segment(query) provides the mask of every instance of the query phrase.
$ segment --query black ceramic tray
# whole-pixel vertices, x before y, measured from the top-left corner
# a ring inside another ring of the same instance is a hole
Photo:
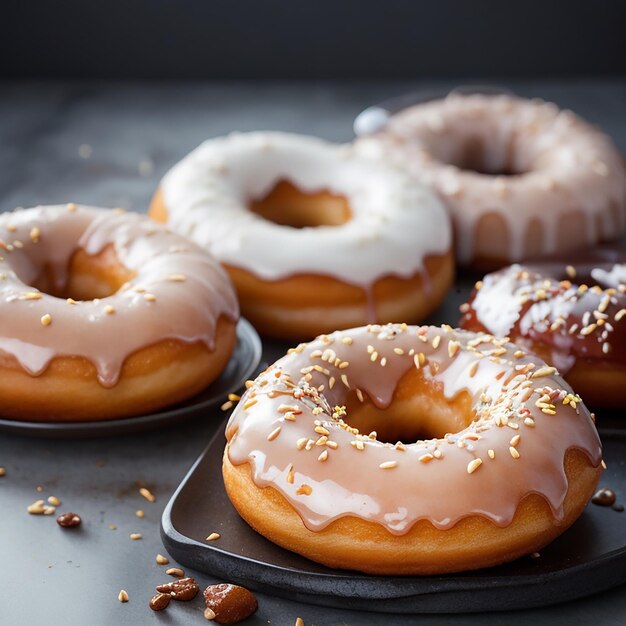
[[[206,416],[209,411],[224,402],[228,394],[241,388],[245,381],[256,373],[260,362],[262,349],[260,338],[250,323],[242,318],[237,325],[237,343],[231,359],[221,376],[200,394],[178,405],[156,413],[128,418],[96,422],[51,423],[41,422],[23,422],[7,419],[0,419],[0,431],[9,432],[25,435],[51,438],[84,437],[100,437],[141,431],[172,424],[194,417]]]
[[[226,496],[221,475],[221,459],[224,446],[223,428],[221,429],[191,469],[167,505],[162,518],[161,537],[169,553],[181,564],[223,579],[286,598],[327,606],[394,613],[458,613],[509,610],[553,604],[592,594],[626,582],[626,513],[590,504],[576,523],[535,559],[527,557],[502,566],[463,574],[432,577],[381,577],[329,569],[276,546],[252,530],[238,515]],[[626,433],[610,432],[603,436],[607,466],[601,485],[613,487],[622,503],[626,497]],[[208,543],[204,540],[213,531],[222,535],[217,542]]]

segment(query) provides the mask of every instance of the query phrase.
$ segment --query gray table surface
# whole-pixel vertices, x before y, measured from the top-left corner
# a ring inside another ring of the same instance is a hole
[[[159,536],[159,518],[168,498],[220,423],[221,415],[161,431],[97,440],[70,441],[33,439],[0,433],[0,463],[8,472],[0,482],[0,624],[15,625],[39,622],[50,624],[202,624],[202,602],[178,603],[159,615],[146,607],[155,585],[167,578],[153,558],[163,549]],[[274,129],[310,133],[334,140],[351,140],[351,121],[362,108],[384,98],[413,90],[450,88],[453,81],[433,83],[135,83],[0,83],[0,209],[70,201],[144,211],[162,173],[203,139],[235,130]],[[332,610],[259,595],[259,610],[248,624],[293,624],[298,615],[308,624],[509,624],[513,623],[626,624],[626,586],[596,596],[564,605],[520,612],[479,615],[403,617]],[[506,83],[519,94],[550,99],[602,125],[626,153],[626,79]],[[35,499],[54,494],[64,502],[60,509],[79,512],[85,521],[80,532],[63,532],[50,517],[28,515],[25,508]],[[137,482],[147,483],[158,497],[154,504],[138,495]],[[116,596],[122,587],[131,595],[128,604],[119,603]],[[130,541],[132,531],[143,533],[142,541]],[[202,585],[215,581],[201,574],[196,575]],[[134,515],[139,508],[146,512],[142,520]]]

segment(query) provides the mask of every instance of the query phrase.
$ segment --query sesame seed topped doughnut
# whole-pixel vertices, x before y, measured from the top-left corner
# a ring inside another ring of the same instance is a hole
[[[203,250],[141,215],[69,204],[34,208],[0,215],[0,377],[1,415],[30,421],[108,419],[164,407],[195,394],[220,374],[232,352],[238,309],[234,291],[221,267]]]
[[[382,132],[359,140],[356,145],[365,153],[406,165],[414,177],[434,189],[448,206],[454,223],[457,256],[461,264],[493,267],[544,255],[584,248],[595,243],[619,238],[626,226],[626,170],[621,156],[609,137],[570,111],[560,110],[554,104],[504,95],[452,94],[445,98],[412,106],[392,116]]]
[[[461,307],[462,314],[461,325],[470,330],[489,332],[498,335],[509,335],[514,341],[538,354],[548,362],[558,367],[570,384],[594,407],[626,407],[626,391],[624,384],[626,377],[626,249],[616,254],[622,262],[610,261],[598,252],[595,259],[567,264],[556,260],[527,265],[514,265],[486,276],[478,282],[470,300]]]
[[[235,507],[249,524],[276,543],[327,565],[370,572],[394,574],[451,572],[493,565],[536,551],[566,529],[578,517],[591,496],[601,472],[601,446],[593,421],[581,400],[551,366],[505,339],[444,327],[376,325],[319,337],[313,342],[297,346],[252,382],[229,420],[223,469],[226,489]]]
[[[244,314],[264,333],[286,337],[311,336],[331,329],[382,320],[421,319],[439,304],[452,279],[451,230],[446,212],[440,200],[398,168],[356,155],[351,146],[333,144],[316,138],[277,132],[234,134],[205,142],[175,166],[164,178],[151,206],[151,215],[211,251],[228,270],[238,291]]]

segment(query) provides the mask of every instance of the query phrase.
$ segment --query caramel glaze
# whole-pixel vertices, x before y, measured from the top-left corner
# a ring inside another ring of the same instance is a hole
[[[188,343],[203,342],[213,350],[218,319],[223,316],[236,321],[239,307],[229,279],[216,261],[199,247],[141,215],[69,204],[61,206],[45,206],[0,215],[0,361],[3,353],[15,358],[24,370],[33,376],[41,375],[56,356],[83,356],[97,367],[99,383],[106,387],[115,386],[125,359],[134,352],[169,338]],[[105,297],[79,301],[54,296],[32,287],[46,275],[52,293],[62,293],[70,277],[72,257],[80,250],[93,257],[109,247],[129,279],[114,293]]]
[[[611,248],[582,256],[580,261],[568,266],[561,260],[551,260],[529,265],[514,265],[486,276],[478,282],[468,302],[461,307],[462,315],[460,326],[469,330],[489,332],[497,336],[510,336],[512,340],[548,356],[548,361],[566,375],[578,359],[626,365],[626,249]]]
[[[552,367],[505,339],[444,327],[376,325],[334,333],[296,347],[252,382],[229,420],[226,431],[228,459],[235,465],[249,463],[252,479],[258,487],[274,487],[290,502],[309,530],[319,531],[339,517],[352,516],[379,523],[395,535],[405,534],[417,520],[428,519],[437,529],[448,529],[465,516],[480,515],[500,526],[509,525],[523,496],[533,493],[546,498],[557,521],[563,519],[563,501],[568,488],[563,459],[569,449],[581,450],[595,468],[601,461],[601,445],[591,416],[580,400]],[[457,432],[411,442],[385,443],[352,427],[359,415],[359,400],[385,410],[392,408],[396,387],[415,369],[431,392],[433,410],[414,419],[430,419],[454,405],[463,394],[469,399],[467,413],[458,417],[462,425]]]

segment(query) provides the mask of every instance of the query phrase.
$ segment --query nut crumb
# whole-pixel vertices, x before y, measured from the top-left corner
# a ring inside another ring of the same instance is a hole
[[[125,603],[129,601],[129,597],[128,593],[125,590],[121,589],[118,595],[118,599],[121,603]]]

